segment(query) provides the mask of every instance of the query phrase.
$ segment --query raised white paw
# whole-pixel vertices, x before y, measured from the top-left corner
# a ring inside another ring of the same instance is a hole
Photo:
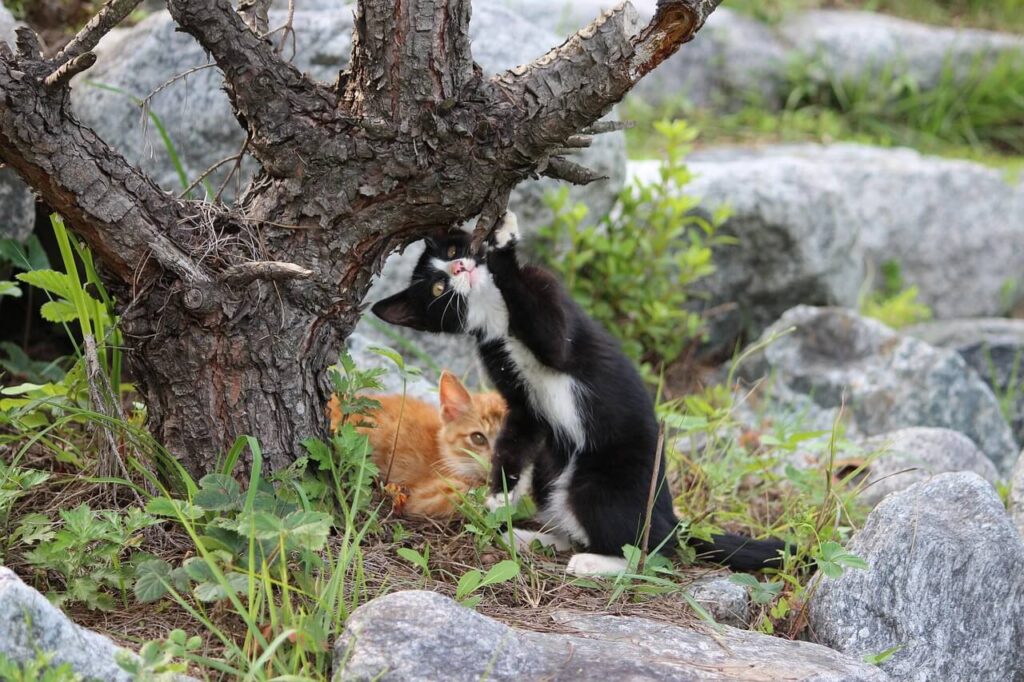
[[[625,558],[591,553],[578,553],[571,557],[566,568],[566,573],[571,575],[580,576],[605,575],[622,573],[628,567]]]
[[[519,241],[520,234],[517,217],[513,212],[507,211],[503,217],[501,223],[494,232],[494,244],[496,248],[502,249],[513,245]]]
[[[492,512],[506,506],[514,508],[517,504],[521,494],[518,486],[507,492],[507,496],[504,492],[497,493],[493,493],[486,498],[485,503],[485,507]]]
[[[566,536],[556,533],[551,533],[532,531],[517,528],[513,528],[513,535],[517,551],[527,551],[535,540],[543,547],[553,547],[558,551],[566,551],[571,548],[571,544]]]

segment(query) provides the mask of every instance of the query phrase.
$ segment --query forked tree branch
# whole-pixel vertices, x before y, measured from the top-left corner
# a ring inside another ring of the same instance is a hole
[[[7,51],[0,55],[0,91],[4,96],[0,111],[0,159],[17,170],[51,208],[61,213],[79,235],[85,239],[108,271],[129,283],[138,272],[152,271],[158,263],[187,281],[201,283],[211,280],[169,237],[168,226],[182,225],[181,205],[174,201],[88,129],[66,114],[66,90],[44,87],[49,65],[41,60],[16,59]]]
[[[563,145],[567,138],[592,126],[644,76],[673,54],[684,43],[690,40],[722,0],[659,0],[655,15],[647,26],[641,26],[636,12],[628,2],[608,11],[557,47],[531,63],[497,75],[491,81],[517,109],[518,138],[517,151],[531,157]]]
[[[350,71],[345,97],[355,113],[396,123],[403,115],[413,113],[423,108],[450,107],[458,102],[466,85],[472,82],[476,74],[470,48],[469,29],[471,0],[359,0],[357,8]]]
[[[252,150],[267,171],[278,177],[289,177],[302,174],[301,147],[315,140],[328,144],[328,134],[318,126],[335,118],[336,99],[328,89],[316,85],[278,54],[269,40],[250,29],[228,0],[168,0],[170,12],[182,30],[192,35],[213,57],[224,76],[226,89],[240,123],[250,132]]]

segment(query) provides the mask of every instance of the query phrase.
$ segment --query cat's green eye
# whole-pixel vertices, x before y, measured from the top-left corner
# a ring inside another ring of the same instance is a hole
[[[443,281],[438,281],[433,284],[432,289],[432,294],[435,298],[439,296],[445,291],[445,285]]]
[[[447,255],[448,259],[452,259],[456,256],[457,252],[457,249],[455,245],[452,245],[448,247]]]
[[[486,446],[488,443],[488,439],[483,433],[479,432],[474,432],[469,436],[473,444],[479,446]]]

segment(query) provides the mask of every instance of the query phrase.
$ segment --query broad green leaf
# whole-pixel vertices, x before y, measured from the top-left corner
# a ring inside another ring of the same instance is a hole
[[[175,519],[184,518],[188,520],[195,520],[202,517],[204,513],[203,510],[190,503],[180,500],[161,496],[150,499],[145,506],[145,511],[153,515],[173,518]]]
[[[411,548],[401,547],[396,550],[398,555],[415,566],[426,572],[428,568],[428,563],[426,558],[419,552]]]
[[[184,562],[181,568],[189,578],[196,582],[201,582],[214,581],[215,574],[207,560],[202,557],[191,557]]]
[[[16,282],[5,280],[0,280],[0,296],[21,297],[22,293],[21,289]]]
[[[521,569],[519,563],[513,560],[503,560],[491,568],[484,577],[479,587],[508,581],[518,576]]]
[[[327,513],[311,511],[296,511],[285,516],[283,520],[283,526],[289,538],[293,539],[302,549],[320,550],[326,543],[332,524],[331,516]]]
[[[210,582],[197,584],[193,591],[195,597],[201,601],[208,602],[212,602],[227,598],[229,594],[220,583]],[[248,589],[249,579],[247,574],[235,572],[231,572],[226,575],[227,588],[231,590],[231,594],[237,594]]]
[[[200,481],[200,490],[193,496],[193,503],[207,511],[225,511],[240,508],[242,502],[241,489],[239,483],[231,477],[223,474],[211,473],[203,477]]]
[[[471,593],[479,587],[481,583],[483,575],[480,571],[473,569],[464,574],[458,581],[456,592],[456,598],[460,600]]]
[[[139,564],[136,570],[137,574],[134,590],[137,600],[144,603],[158,600],[168,592],[167,585],[171,579],[171,567],[166,561],[159,559],[154,559]]]
[[[44,303],[41,307],[40,314],[44,320],[55,323],[74,321],[78,319],[78,314],[73,304],[69,301],[61,299]]]
[[[221,526],[232,528],[245,537],[251,537],[258,540],[277,540],[285,531],[282,519],[267,511],[255,511],[247,515],[240,515],[232,522],[225,523]]]
[[[67,274],[48,269],[36,270],[17,274],[16,279],[41,289],[56,296],[66,299],[71,298],[72,285],[70,279]]]

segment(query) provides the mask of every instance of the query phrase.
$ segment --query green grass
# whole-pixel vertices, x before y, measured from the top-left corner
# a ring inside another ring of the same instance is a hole
[[[767,23],[780,23],[789,14],[803,10],[823,8],[875,11],[920,22],[943,26],[975,27],[1008,32],[1024,32],[1024,0],[727,0],[724,6]]]
[[[1009,181],[1019,178],[1024,162],[1024,57],[1007,55],[987,67],[978,62],[958,76],[947,63],[935,88],[923,88],[891,68],[879,74],[855,79],[838,79],[815,61],[797,60],[788,67],[785,104],[781,111],[772,111],[751,95],[750,103],[729,114],[694,108],[680,98],[654,107],[633,98],[626,101],[624,117],[638,122],[627,134],[628,152],[633,159],[654,156],[658,142],[652,131],[655,120],[685,117],[701,132],[701,145],[849,141],[886,147],[907,146],[928,154],[973,160],[1003,169]]]

